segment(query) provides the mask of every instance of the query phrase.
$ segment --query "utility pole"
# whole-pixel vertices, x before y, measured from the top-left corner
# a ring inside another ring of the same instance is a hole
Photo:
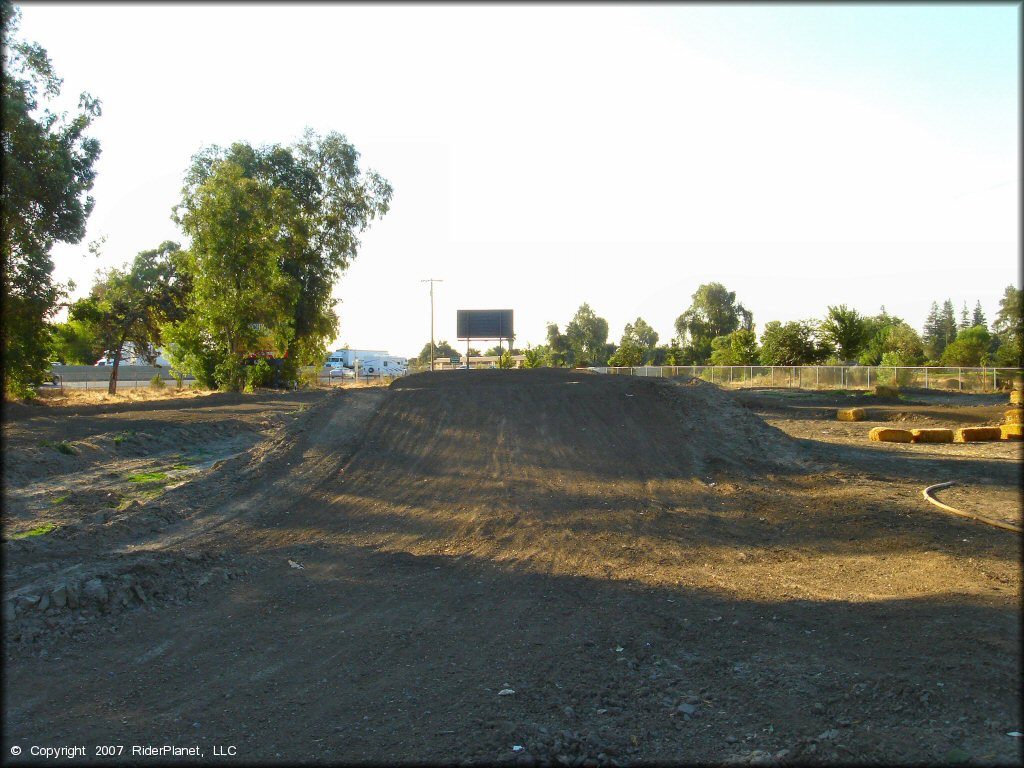
[[[434,373],[434,282],[443,282],[443,279],[426,279],[420,281],[422,282],[430,282],[431,314],[431,329],[430,352],[430,371]]]

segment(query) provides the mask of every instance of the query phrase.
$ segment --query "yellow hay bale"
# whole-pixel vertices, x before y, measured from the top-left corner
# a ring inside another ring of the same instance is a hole
[[[851,408],[847,409],[839,409],[837,412],[837,420],[842,421],[853,422],[865,420],[866,416],[865,410],[862,408]]]
[[[1018,408],[1006,410],[1004,417],[1004,424],[1019,424],[1024,423],[1024,409]]]
[[[875,385],[875,395],[882,397],[897,397],[899,394],[899,387],[891,385]]]
[[[1020,405],[1024,404],[1024,391],[1020,390],[1012,390],[1010,393],[1010,404],[1016,405]]]
[[[912,429],[912,442],[917,443],[951,443],[954,439],[953,429]]]
[[[954,441],[959,443],[970,442],[1000,440],[1003,435],[999,426],[989,427],[970,427],[957,429],[955,434]]]
[[[1024,439],[1024,424],[1005,424],[1000,427],[1003,440],[1020,440]]]
[[[870,430],[869,435],[869,440],[876,441],[895,442],[908,443],[912,442],[912,433],[907,430],[896,429],[881,427],[877,427]]]

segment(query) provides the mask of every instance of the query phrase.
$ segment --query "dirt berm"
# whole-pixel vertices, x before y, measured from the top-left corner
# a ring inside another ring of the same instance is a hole
[[[95,763],[129,762],[133,746],[198,746],[203,756],[165,758],[165,762],[228,762],[215,748],[243,763],[494,763],[606,765],[658,762],[849,763],[1020,762],[1020,687],[1019,536],[927,509],[919,489],[959,459],[847,448],[792,437],[711,384],[543,369],[526,371],[457,371],[405,377],[388,388],[201,398],[175,407],[80,409],[70,418],[28,408],[5,424],[5,503],[17,512],[5,521],[5,618],[4,755],[38,746],[84,745]],[[1002,487],[1019,479],[1019,464],[971,459],[970,472]],[[121,759],[95,756],[97,745],[124,746]],[[52,531],[18,539],[43,521]]]

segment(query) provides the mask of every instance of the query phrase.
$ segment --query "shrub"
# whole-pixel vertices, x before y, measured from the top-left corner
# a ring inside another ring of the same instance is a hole
[[[274,376],[274,370],[267,360],[261,359],[254,364],[246,367],[245,376],[246,383],[245,389],[250,392],[259,387],[264,387],[273,382]]]
[[[220,361],[214,368],[214,378],[218,388],[228,391],[236,392],[242,390],[248,382],[248,374],[241,360],[231,357]],[[200,380],[197,374],[197,380]]]
[[[899,387],[891,385],[875,385],[875,395],[881,397],[899,397]]]
[[[150,387],[155,390],[162,390],[167,386],[159,373],[153,375],[150,381]]]

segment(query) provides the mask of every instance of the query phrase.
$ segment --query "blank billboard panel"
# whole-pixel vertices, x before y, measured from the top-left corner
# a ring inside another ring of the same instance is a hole
[[[485,339],[509,339],[514,336],[513,325],[513,310],[508,309],[500,310],[457,310],[457,339],[462,340]]]

